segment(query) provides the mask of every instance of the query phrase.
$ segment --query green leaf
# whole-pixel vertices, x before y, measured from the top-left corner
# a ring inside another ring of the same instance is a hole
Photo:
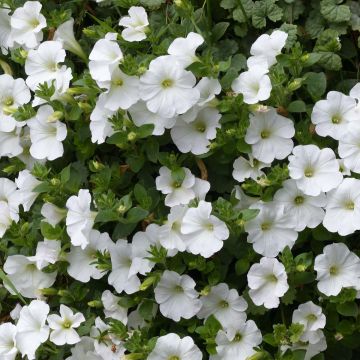
[[[358,316],[359,310],[358,305],[354,302],[344,302],[346,303],[337,304],[336,308],[338,313],[344,316],[349,316],[356,317]]]
[[[319,73],[311,72],[309,72],[304,75],[305,79],[304,83],[307,90],[310,95],[313,99],[315,101],[321,98],[325,92],[326,90],[327,83],[325,74],[323,72]]]
[[[220,5],[222,8],[227,9],[233,9],[237,4],[237,0],[221,0]]]
[[[212,37],[213,41],[216,41],[220,39],[225,33],[230,24],[229,22],[220,22],[216,24],[215,25],[212,29]]]
[[[292,102],[288,105],[287,109],[289,112],[296,113],[306,112],[306,104],[301,100],[297,100]]]
[[[96,216],[95,221],[95,223],[101,222],[104,223],[115,221],[119,221],[119,213],[114,210],[110,209],[106,209],[104,210],[100,210]]]
[[[139,207],[135,207],[129,210],[125,219],[126,220],[125,223],[131,224],[140,222],[141,221],[150,213],[148,211]]]
[[[252,23],[255,28],[262,28],[266,26],[266,18],[268,18],[274,22],[281,20],[283,15],[283,10],[279,6],[275,4],[277,0],[264,0],[262,1],[256,1],[254,4],[252,18]]]
[[[250,265],[249,261],[246,259],[239,259],[235,264],[235,271],[238,276],[242,275],[243,274],[247,273],[248,269],[249,269]]]
[[[140,304],[139,309],[139,314],[146,320],[151,320],[153,317],[153,313],[154,303],[152,300],[146,299]]]
[[[63,231],[61,227],[57,225],[54,227],[50,224],[44,221],[43,220],[40,224],[41,233],[44,238],[51,240],[57,240],[61,239],[61,238]]]
[[[335,23],[345,22],[349,21],[351,17],[351,12],[349,6],[345,5],[338,5],[340,1],[336,0],[322,0],[320,3],[320,11],[322,15],[323,15],[325,19],[331,22],[337,22]]]
[[[297,39],[297,25],[285,23],[280,26],[279,30],[286,32],[288,35],[286,42],[285,48],[288,49],[290,49],[295,43]]]
[[[252,16],[254,5],[254,1],[250,0],[237,0],[237,3],[241,2],[241,6],[238,6],[233,12],[233,19],[238,22],[241,23],[246,23],[251,16]]]

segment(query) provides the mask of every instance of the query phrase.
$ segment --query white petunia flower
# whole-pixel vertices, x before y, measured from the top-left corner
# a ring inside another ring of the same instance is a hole
[[[260,259],[260,263],[253,264],[249,270],[247,275],[248,285],[250,289],[249,291],[249,295],[254,304],[258,306],[262,305],[269,309],[278,307],[280,302],[279,298],[285,294],[289,288],[287,281],[287,276],[284,265],[279,262],[276,258],[270,258],[264,257]]]
[[[79,196],[73,195],[67,200],[66,205],[68,211],[66,219],[67,232],[71,240],[72,245],[77,246],[81,246],[82,249],[85,249],[89,242],[89,237],[93,226],[96,213],[91,211],[90,207],[91,203],[91,196],[89,190],[85,189],[80,189],[78,195]]]
[[[15,221],[16,222],[18,222],[19,218],[19,216],[18,211],[19,213],[18,205],[17,188],[16,184],[12,181],[6,178],[0,178],[0,201],[1,201],[5,202],[8,206],[10,214],[11,219]]]
[[[171,207],[178,205],[184,205],[188,204],[191,200],[195,198],[195,194],[192,188],[195,183],[195,177],[188,168],[181,168],[184,172],[184,177],[182,181],[178,181],[173,175],[172,171],[168,168],[166,166],[162,166],[159,170],[159,176],[155,180],[156,184],[156,188],[164,194],[166,194],[165,201],[165,205]]]
[[[256,159],[249,153],[249,160],[241,156],[236,159],[233,164],[233,170],[232,174],[233,178],[239,182],[243,182],[245,179],[250,178],[256,180],[266,174],[260,170],[271,165],[268,163],[264,163]]]
[[[91,142],[101,144],[105,142],[106,138],[114,134],[114,130],[112,124],[109,120],[116,112],[105,108],[106,97],[99,97],[93,110],[90,116],[90,120]]]
[[[146,33],[148,29],[149,22],[148,21],[148,17],[146,11],[143,7],[139,6],[132,6],[128,11],[129,16],[122,17],[119,22],[119,26],[125,27],[121,34],[124,39],[129,42],[141,41],[146,39]]]
[[[11,45],[12,47],[11,38],[11,27],[10,20],[11,22],[10,10],[4,6],[4,7],[0,9],[0,51],[5,55],[9,54],[8,53],[8,49]]]
[[[203,77],[198,83],[195,88],[198,89],[200,93],[200,98],[197,104],[197,105],[201,107],[211,102],[215,99],[215,96],[220,94],[222,89],[219,80],[214,78]]]
[[[198,292],[194,289],[196,284],[194,280],[189,275],[179,275],[177,272],[165,270],[161,277],[161,278],[154,290],[156,302],[160,305],[160,311],[162,315],[177,322],[182,318],[189,319],[197,314],[202,305],[200,300],[198,298]]]
[[[187,239],[187,251],[193,254],[197,255],[199,254],[204,257],[207,258],[219,251],[223,246],[223,241],[229,237],[229,231],[225,223],[212,214],[211,216],[212,207],[211,203],[201,200],[196,208],[189,208],[183,218],[180,230],[182,234],[189,235]]]
[[[290,154],[294,145],[292,139],[295,133],[294,125],[291,120],[278,114],[274,108],[269,108],[264,112],[256,112],[250,115],[250,123],[245,136],[245,141],[252,146],[252,153],[254,157],[260,161],[267,163],[271,163],[275,159],[282,160]]]
[[[54,34],[53,41],[60,41],[62,44],[64,49],[69,51],[77,55],[82,58],[87,60],[87,56],[84,52],[78,41],[75,39],[74,32],[74,20],[75,19],[71,18],[60,25],[56,30]]]
[[[108,89],[107,91],[101,94],[100,97],[103,101],[102,103],[105,108],[111,111],[116,111],[120,109],[125,110],[129,108],[139,100],[139,78],[135,76],[129,76],[122,72],[119,68],[115,68],[112,72],[110,81],[97,81],[98,85],[102,88]]]
[[[119,240],[110,247],[110,253],[112,266],[112,270],[108,278],[108,283],[113,286],[118,293],[122,293],[124,290],[127,294],[131,294],[139,290],[140,281],[137,275],[138,273],[145,274],[151,270],[152,266],[149,260],[144,258],[150,256],[139,241],[139,246],[135,243],[130,244],[125,240]]]
[[[185,38],[181,37],[176,38],[170,45],[168,49],[168,54],[174,56],[179,63],[185,68],[198,60],[198,59],[195,53],[197,48],[204,43],[204,38],[200,35],[191,31]]]
[[[288,35],[287,33],[279,30],[274,30],[271,35],[266,34],[262,34],[252,45],[250,51],[251,57],[248,58],[247,63],[249,68],[254,65],[259,64],[263,65],[268,68],[276,63],[276,56],[280,54],[282,50],[285,45]]]
[[[123,58],[123,54],[119,46],[116,41],[117,33],[107,33],[104,39],[101,39],[96,42],[89,56],[89,67],[91,76],[94,80],[99,81],[110,81],[112,72],[120,63]]]
[[[195,198],[198,200],[205,200],[206,196],[210,189],[210,183],[207,181],[199,178],[195,178],[195,183],[192,189],[194,189],[193,190],[195,194]]]
[[[192,239],[192,235],[186,235],[182,234],[180,230],[184,215],[185,215],[188,207],[179,205],[171,207],[166,223],[160,227],[159,232],[159,239],[160,243],[165,249],[172,250],[176,249],[181,252],[185,251],[187,243]]]
[[[36,264],[37,269],[41,270],[50,264],[55,264],[59,259],[60,254],[61,250],[61,240],[53,240],[43,239],[45,240],[37,243],[36,254],[33,256],[27,258]]]
[[[170,118],[161,117],[159,114],[149,111],[144,101],[140,101],[132,106],[128,110],[135,125],[139,127],[146,124],[153,124],[154,128],[152,134],[157,136],[160,135],[164,135],[165,129],[169,129],[173,127],[176,121],[176,117]]]
[[[309,342],[308,344],[301,341],[297,343],[293,344],[292,348],[291,346],[292,351],[301,350],[305,350],[305,354],[303,360],[309,360],[313,359],[316,355],[326,350],[327,349],[327,345],[326,338],[322,330],[317,330],[316,333],[317,333],[317,337],[319,340],[315,343],[313,343]]]
[[[181,338],[175,333],[171,333],[164,336],[159,337],[157,340],[154,348],[147,358],[147,360],[202,360],[203,356],[199,348],[195,344],[192,338],[188,336]]]
[[[235,323],[224,330],[220,330],[215,338],[217,355],[211,355],[209,360],[244,360],[248,359],[257,352],[253,349],[256,347],[262,342],[262,336],[260,331],[253,320],[247,320],[249,321],[242,320],[241,322]]]
[[[242,322],[246,320],[246,315],[245,311],[247,308],[247,303],[241,295],[240,297],[236,289],[230,289],[226,283],[221,283],[210,288],[210,293],[200,297],[202,303],[202,307],[196,316],[201,319],[205,319],[212,315],[214,315],[224,328],[226,328],[237,322]]]
[[[18,200],[18,204],[22,205],[25,211],[29,211],[31,207],[35,201],[39,193],[33,191],[41,182],[32,175],[29,170],[23,170],[18,173],[18,177],[14,180],[19,190],[18,189],[16,193]]]
[[[111,293],[111,291],[107,290],[106,290],[102,293],[101,300],[102,301],[104,308],[104,313],[106,318],[111,318],[116,319],[120,321],[124,324],[126,325],[128,320],[127,312],[128,312],[126,308],[120,306],[119,303],[120,298]]]
[[[57,120],[53,121],[52,117],[54,113],[53,108],[49,105],[43,105],[38,110],[36,116],[27,121],[27,124],[30,129],[30,136],[32,144],[30,148],[30,155],[36,159],[47,159],[51,161],[62,156],[64,152],[64,147],[62,143],[65,139],[67,135],[67,129],[65,124]]]
[[[275,257],[288,245],[291,249],[299,234],[294,229],[294,224],[292,219],[285,210],[284,206],[273,202],[268,203],[258,202],[250,206],[251,209],[259,209],[260,211],[256,217],[245,223],[244,229],[248,234],[247,241],[252,244],[255,252],[267,257]]]
[[[277,191],[274,196],[274,201],[284,206],[286,215],[291,218],[291,222],[295,224],[294,230],[301,231],[307,227],[314,228],[320,224],[323,221],[325,213],[323,209],[326,205],[327,201],[324,193],[321,193],[317,196],[310,196],[305,194],[298,188],[295,180],[290,179],[282,182],[282,188]]]
[[[10,132],[14,132],[15,129],[23,126],[23,124],[15,120],[11,115],[18,107],[29,102],[31,98],[30,91],[26,85],[24,80],[20,78],[19,79],[15,79],[11,76],[7,74],[2,74],[0,77],[0,131],[8,133]]]
[[[75,328],[79,327],[81,323],[85,321],[84,315],[80,312],[75,314],[73,312],[70,308],[60,303],[60,316],[55,314],[49,315],[47,319],[50,329],[52,329],[50,336],[50,341],[59,346],[66,344],[74,344],[80,342],[80,337],[76,331]]]
[[[318,287],[319,291],[328,296],[336,296],[341,292],[342,288],[355,287],[355,288],[359,286],[360,276],[360,258],[355,253],[351,252],[345,244],[341,243],[335,243],[330,245],[324,246],[323,253],[315,257],[314,269],[317,273]]]
[[[16,321],[19,319],[20,315],[20,314],[22,307],[18,302],[15,307],[13,309],[9,314],[12,319]]]
[[[290,177],[296,181],[297,187],[307,195],[316,196],[323,192],[329,191],[337,187],[342,182],[343,176],[339,169],[339,164],[335,157],[334,152],[329,148],[320,149],[315,145],[309,144],[311,145],[298,145],[292,150],[293,155],[289,156],[289,164],[288,166]]]
[[[66,54],[61,42],[57,41],[45,41],[35,50],[30,50],[25,63],[25,71],[28,76],[26,80],[26,83],[31,90],[35,91],[40,84],[46,83],[50,86],[54,81],[55,93],[52,99],[57,97],[58,94],[63,94],[69,87],[70,80],[72,79],[72,74],[71,69],[65,65],[60,66],[59,63],[64,62]]]
[[[11,255],[6,260],[4,264],[4,270],[7,274],[8,277],[14,285],[18,292],[25,297],[32,298],[38,298],[41,294],[41,289],[50,287],[55,283],[57,272],[45,273],[38,269],[37,264],[37,260],[32,257],[27,257],[23,255]],[[10,293],[14,295],[14,290],[6,284],[4,284]]]
[[[327,205],[325,209],[325,216],[323,222],[324,227],[331,232],[338,232],[340,236],[345,236],[351,234],[360,229],[360,180],[352,178],[345,178],[339,186],[331,191],[327,195]]]
[[[17,327],[14,325],[10,323],[3,323],[1,324],[0,325],[0,359],[7,360],[15,360],[16,357],[18,353],[16,342]]]
[[[82,248],[78,246],[71,246],[71,249],[66,258],[70,265],[68,266],[67,271],[71,277],[81,282],[86,283],[90,281],[90,278],[99,279],[103,277],[106,273],[106,272],[99,270],[94,262],[96,261],[96,255],[97,251],[104,253],[113,243],[108,233],[101,233],[96,230],[90,230],[88,237],[89,242],[85,248]]]
[[[316,125],[315,130],[317,134],[324,137],[329,136],[339,141],[348,132],[350,123],[354,122],[358,119],[358,115],[355,110],[356,104],[355,99],[336,91],[330,91],[327,95],[327,99],[318,101],[315,105],[312,112],[311,119],[312,123]]]
[[[313,344],[318,342],[321,336],[317,330],[324,328],[326,323],[326,318],[322,311],[322,308],[311,301],[305,303],[300,305],[293,313],[292,318],[292,323],[299,323],[304,326],[303,333],[301,336],[300,340],[304,342],[308,341]]]
[[[23,153],[23,148],[21,144],[20,133],[21,135],[21,128],[17,127],[14,131],[8,132],[6,132],[0,131],[0,157],[7,157],[11,158],[17,156],[20,158],[22,157],[18,155]]]
[[[161,116],[167,118],[173,118],[175,115],[184,113],[197,103],[200,97],[199,89],[194,88],[196,82],[196,78],[190,71],[186,71],[176,60],[173,56],[161,56],[151,61],[149,68],[140,79],[140,98],[145,101],[148,109],[153,113],[157,113]]]
[[[206,154],[209,150],[210,140],[216,139],[216,129],[220,127],[220,123],[221,115],[217,109],[209,107],[195,109],[196,110],[178,117],[175,124],[171,130],[171,138],[175,144],[182,153],[190,152],[196,155]]]
[[[249,104],[255,104],[261,101],[267,100],[270,96],[272,88],[270,77],[266,74],[268,73],[268,69],[261,66],[253,66],[247,71],[241,73],[233,82],[231,86],[234,92],[238,94],[242,94],[244,99],[244,103]]]
[[[34,300],[28,305],[24,306],[20,312],[20,316],[17,324],[16,345],[23,357],[27,356],[28,360],[34,360],[36,351],[41,344],[47,341],[49,334],[49,328],[46,324],[46,320],[50,310],[49,305],[42,301],[38,300]]]
[[[41,209],[41,215],[46,219],[42,220],[45,221],[54,227],[66,216],[66,210],[58,207],[53,204],[49,203],[44,203]]]
[[[232,193],[237,202],[234,207],[234,208],[239,210],[248,209],[252,204],[257,203],[260,199],[256,197],[252,197],[245,194],[241,187],[239,185],[235,185]]]
[[[71,348],[71,356],[65,359],[68,360],[104,360],[100,355],[96,354],[95,349],[95,340],[90,337],[82,337],[80,342],[75,345],[75,346]]]
[[[11,40],[21,45],[25,45],[26,47],[31,49],[37,47],[43,39],[43,35],[42,31],[47,25],[45,17],[40,13],[42,6],[39,1],[28,1],[21,7],[17,7],[11,17]]]
[[[12,215],[8,203],[2,200],[0,200],[0,237],[1,239],[7,230],[11,225],[13,221]]]
[[[338,152],[340,157],[343,159],[344,166],[350,170],[356,173],[360,173],[360,146],[359,148],[360,140],[360,125],[356,122],[350,124],[348,128],[348,132],[343,135],[339,140]]]

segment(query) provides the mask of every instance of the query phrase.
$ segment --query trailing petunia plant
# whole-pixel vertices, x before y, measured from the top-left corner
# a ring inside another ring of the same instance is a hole
[[[0,360],[338,360],[360,359],[360,244],[357,233],[360,229],[360,9],[358,1],[328,0],[52,0],[42,1],[0,0]]]

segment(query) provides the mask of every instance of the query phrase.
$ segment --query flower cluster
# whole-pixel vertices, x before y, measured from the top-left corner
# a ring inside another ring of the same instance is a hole
[[[360,230],[360,83],[354,79],[328,92],[325,72],[340,41],[331,31],[317,40],[312,51],[300,42],[291,22],[251,37],[241,46],[231,37],[223,39],[231,22],[212,23],[215,5],[208,1],[198,10],[190,0],[163,1],[151,0],[99,0],[80,5],[73,1],[61,3],[42,1],[0,1],[0,201],[0,359],[133,360],[173,360],[320,359],[336,350],[349,359],[358,357],[360,278],[360,250],[356,231]],[[263,7],[263,18],[276,22],[276,1],[261,0],[254,2],[224,0],[220,3],[241,25],[232,25],[235,36],[244,36],[250,24],[251,7]],[[336,17],[339,28],[345,22],[338,7],[330,15],[323,0],[319,4],[320,12]],[[297,18],[302,1],[284,1]],[[252,14],[252,24],[260,21]]]

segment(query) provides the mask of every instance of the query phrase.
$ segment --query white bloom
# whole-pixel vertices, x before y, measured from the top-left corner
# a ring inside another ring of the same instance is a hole
[[[11,10],[4,7],[0,9],[0,51],[5,55],[7,55],[9,46],[11,46],[11,26],[10,22],[11,18],[9,14]]]
[[[179,205],[177,206],[171,207],[166,223],[160,227],[159,232],[159,241],[162,246],[166,249],[171,250],[175,249],[179,251],[185,251],[186,247],[186,243],[190,242],[193,236],[187,235],[182,234],[180,230],[183,219],[188,207]]]
[[[147,358],[147,360],[187,360],[202,360],[202,354],[200,350],[194,343],[193,339],[188,336],[181,338],[175,333],[171,333],[164,336],[159,337],[154,348]]]
[[[16,305],[10,313],[11,314],[9,314],[12,319],[16,321],[19,319],[20,315],[20,314],[22,307],[18,302]]]
[[[197,255],[199,254],[204,257],[207,258],[219,251],[223,246],[223,241],[229,237],[229,231],[225,223],[212,214],[211,216],[212,206],[211,204],[202,200],[199,203],[197,208],[189,208],[186,213],[182,221],[181,228],[180,230],[182,234],[189,235],[189,238],[187,244],[187,251]]]
[[[104,360],[101,356],[95,353],[95,340],[89,337],[82,337],[80,342],[75,345],[75,346],[71,348],[71,352],[72,356],[69,357],[65,360]]]
[[[360,279],[360,258],[355,253],[351,252],[345,244],[341,243],[335,243],[330,245],[324,246],[323,253],[315,257],[314,269],[317,273],[318,287],[319,291],[328,296],[335,296],[339,294],[342,288],[353,287],[358,287]]]
[[[339,140],[339,144],[338,151],[339,155],[343,160],[345,167],[354,172],[360,173],[360,146],[359,148],[360,140],[360,125],[356,122],[354,122],[349,125],[348,130]]]
[[[345,178],[339,186],[331,191],[327,194],[328,204],[327,202],[325,217],[323,223],[324,227],[331,232],[337,232],[342,236],[351,234],[360,229],[360,180],[352,178]]]
[[[268,163],[264,163],[256,159],[249,153],[249,160],[241,156],[236,159],[233,164],[233,170],[232,174],[233,178],[239,182],[243,182],[245,179],[250,178],[256,180],[266,174],[260,170],[265,167],[269,167],[271,165]]]
[[[18,127],[22,127],[22,124],[16,121],[10,114],[11,112],[16,110],[20,106],[29,102],[31,98],[30,91],[26,85],[24,80],[20,78],[19,79],[15,79],[11,76],[7,74],[2,74],[0,77],[0,132],[12,132]]]
[[[303,342],[299,342],[294,344],[291,348],[293,351],[298,350],[305,350],[305,355],[303,359],[304,360],[309,360],[313,359],[316,355],[326,350],[327,349],[327,345],[326,338],[324,334],[321,330],[316,330],[317,336],[318,340],[319,339],[316,343],[312,343],[310,342],[307,344]]]
[[[288,34],[284,32],[279,30],[274,30],[271,35],[266,34],[262,34],[252,45],[250,51],[251,56],[247,62],[249,68],[256,64],[263,64],[268,68],[276,63],[276,56],[280,54],[282,49],[285,45],[288,35]]]
[[[71,68],[66,67],[66,65],[59,66],[59,63],[64,62],[66,54],[61,42],[57,41],[46,41],[41,43],[37,49],[29,51],[25,64],[25,71],[28,76],[26,80],[26,83],[31,90],[35,91],[39,84],[47,83],[50,86],[54,80],[55,90],[59,93],[64,93],[69,88],[69,84],[72,77]]]
[[[194,32],[190,32],[185,38],[181,37],[176,38],[170,45],[168,49],[168,54],[174,56],[179,63],[185,68],[198,60],[197,56],[195,54],[197,48],[202,44],[203,44],[204,40],[202,36]]]
[[[253,320],[243,321],[235,323],[224,330],[220,330],[215,338],[217,355],[211,355],[210,360],[245,360],[257,352],[253,349],[256,347],[262,342],[262,336],[260,331]]]
[[[163,117],[156,113],[154,113],[148,110],[145,103],[142,100],[131,106],[128,110],[135,125],[139,127],[146,124],[153,124],[154,128],[152,134],[155,135],[161,135],[165,133],[165,129],[169,129],[173,127],[176,121],[176,117],[171,118],[167,118]]]
[[[341,183],[343,176],[339,169],[339,165],[336,159],[333,151],[329,148],[320,149],[315,145],[309,144],[311,145],[298,145],[293,150],[293,155],[289,156],[289,164],[288,166],[290,177],[296,181],[297,187],[307,195],[316,196],[323,192],[329,191],[337,187]]]
[[[49,327],[45,324],[50,309],[48,304],[39,300],[33,300],[30,304],[22,308],[19,319],[17,323],[17,328],[16,341],[17,347],[24,358],[26,354],[29,360],[35,360],[35,353],[38,347],[48,339],[49,333]]]
[[[200,108],[178,117],[174,126],[171,130],[171,138],[175,144],[182,153],[190,152],[196,155],[204,154],[209,151],[210,140],[216,139],[216,129],[221,127],[220,126],[221,115],[216,108],[204,107],[206,108]]]
[[[120,298],[112,294],[109,290],[105,290],[102,294],[101,300],[103,304],[104,308],[104,313],[106,318],[111,318],[116,319],[120,321],[124,324],[126,325],[128,320],[127,313],[127,309],[122,307],[118,304]]]
[[[300,339],[301,341],[306,342],[308,341],[313,344],[318,342],[320,339],[319,333],[317,330],[324,328],[326,323],[326,318],[322,311],[322,307],[315,305],[311,300],[305,303],[300,305],[293,313],[292,318],[292,323],[301,323],[304,327],[303,333]]]
[[[221,90],[221,86],[219,80],[214,78],[203,77],[198,83],[195,88],[198,89],[200,93],[200,98],[197,104],[197,105],[201,107],[210,102],[214,99],[216,95],[220,94]]]
[[[132,6],[128,11],[129,16],[123,17],[120,19],[119,24],[120,26],[125,27],[121,34],[124,39],[125,40],[130,42],[139,41],[146,39],[146,32],[148,28],[149,23],[147,14],[144,8],[139,6]]]
[[[175,321],[180,321],[181,318],[188,319],[196,315],[202,306],[201,302],[198,298],[198,292],[194,289],[196,284],[194,280],[189,275],[180,275],[173,271],[165,270],[161,277],[161,278],[154,290],[156,302],[160,305],[160,311],[162,315]]]
[[[288,245],[291,249],[299,235],[294,229],[294,225],[292,220],[286,212],[283,205],[272,202],[268,203],[258,202],[250,206],[251,209],[259,209],[260,211],[256,217],[245,223],[245,230],[248,234],[247,241],[253,244],[254,251],[266,257],[275,257]]]
[[[64,152],[64,148],[62,143],[65,139],[67,135],[67,130],[66,125],[59,121],[58,120],[52,121],[51,117],[54,113],[53,108],[49,105],[44,105],[39,108],[36,116],[26,122],[30,129],[30,136],[32,144],[30,148],[30,154],[36,159],[44,159],[53,160],[62,156]]]
[[[112,270],[108,278],[108,283],[113,286],[118,293],[125,291],[127,294],[131,294],[139,290],[140,281],[137,275],[138,273],[145,274],[150,271],[153,265],[151,265],[149,260],[145,259],[149,255],[142,245],[140,237],[138,246],[136,243],[129,244],[126,240],[119,240],[110,247],[111,262],[112,264]]]
[[[320,224],[323,221],[325,213],[323,209],[326,205],[327,202],[325,194],[321,193],[317,196],[310,196],[305,194],[300,190],[298,188],[295,180],[289,179],[282,183],[282,188],[277,191],[274,196],[274,201],[284,206],[285,212],[291,219],[291,222],[296,224],[294,228],[297,231],[302,231],[307,227],[314,228]]]
[[[247,275],[248,285],[250,289],[248,294],[256,306],[263,305],[269,309],[278,307],[280,302],[279,298],[285,294],[289,288],[287,281],[287,275],[284,266],[275,258],[268,258],[264,257],[260,259],[260,263],[253,264],[250,269]]]
[[[90,281],[90,278],[99,279],[105,275],[105,272],[99,270],[94,262],[96,259],[96,252],[99,251],[103,253],[109,248],[112,243],[110,236],[106,233],[101,233],[96,230],[91,230],[87,238],[89,242],[85,248],[82,248],[78,246],[71,246],[71,249],[66,258],[70,264],[67,269],[68,274],[75,279],[81,282],[86,283]]]
[[[54,34],[53,40],[58,41],[62,43],[64,49],[69,51],[75,54],[84,59],[87,59],[87,55],[84,52],[77,40],[75,39],[74,32],[73,27],[74,29],[74,20],[75,19],[71,18],[70,19],[60,25],[57,29]]]
[[[255,104],[261,101],[266,100],[270,97],[272,87],[271,83],[270,78],[267,74],[269,70],[261,66],[253,66],[247,71],[241,73],[233,82],[231,86],[234,92],[238,94],[241,93],[244,99],[244,103],[249,104]]]
[[[96,105],[92,112],[90,116],[90,129],[92,137],[91,138],[91,142],[101,144],[105,142],[106,138],[114,134],[114,131],[111,123],[108,119],[112,117],[116,112],[105,108],[106,97],[99,97],[96,103]]]
[[[80,189],[78,195],[79,196],[73,195],[67,200],[66,205],[68,212],[66,218],[67,233],[71,239],[72,245],[77,246],[81,246],[82,249],[85,249],[89,242],[89,236],[93,226],[96,213],[91,211],[90,207],[91,203],[91,196],[89,190],[85,189]]]
[[[13,219],[16,223],[19,219],[18,210],[18,205],[17,188],[16,184],[12,181],[6,178],[0,178],[0,201],[3,201],[7,203],[9,208],[10,214],[11,219]]]
[[[2,238],[5,233],[10,226],[11,226],[13,219],[11,215],[11,212],[8,203],[2,200],[0,200],[0,238]]]
[[[134,104],[139,100],[139,78],[135,76],[129,76],[122,72],[119,68],[115,68],[112,72],[110,81],[97,81],[98,85],[102,88],[106,88],[108,90],[101,94],[100,98],[104,99],[102,103],[105,108],[111,111],[116,111],[119,109],[127,109]]]
[[[170,207],[181,204],[186,205],[196,196],[192,188],[195,183],[195,177],[188,168],[181,168],[184,173],[184,177],[182,181],[178,181],[171,170],[164,166],[159,169],[159,176],[155,179],[156,183],[156,188],[164,194],[166,194],[165,201],[165,205]]]
[[[205,200],[205,198],[210,189],[210,183],[207,181],[199,178],[195,178],[195,183],[192,189],[194,189],[193,190],[195,194],[195,198],[198,200]]]
[[[295,132],[293,121],[278,114],[277,113],[275,108],[268,108],[266,112],[255,112],[254,114],[250,114],[250,124],[247,130],[245,138],[246,143],[252,145],[252,152],[254,157],[260,161],[267,163],[271,163],[275,159],[281,160],[288,156],[293,148],[293,141],[290,139],[294,136]]]
[[[344,175],[342,176],[350,176],[351,174],[351,172],[349,168],[345,165],[344,160],[345,159],[337,159],[337,160],[339,164],[339,168],[340,172]]]
[[[60,316],[55,314],[49,315],[47,319],[49,326],[52,331],[50,335],[50,341],[59,346],[66,344],[74,344],[80,342],[80,338],[75,329],[75,328],[79,327],[81,323],[85,321],[85,319],[82,313],[78,313],[74,314],[72,310],[68,307],[62,304],[60,306]]]
[[[140,98],[145,101],[149,110],[154,113],[158,113],[161,117],[171,118],[178,114],[182,114],[189,110],[192,106],[196,104],[200,97],[199,89],[194,88],[197,79],[191,72],[183,69],[182,65],[176,62],[176,58],[169,56],[161,56],[151,61],[149,68],[140,79]]]
[[[355,110],[356,104],[355,99],[336,91],[330,91],[327,95],[327,99],[318,101],[315,105],[312,112],[311,119],[312,123],[316,125],[315,130],[317,134],[324,137],[329,136],[339,141],[349,130],[349,123],[356,121],[358,116]]]
[[[16,345],[16,341],[17,327],[14,325],[10,323],[3,323],[1,324],[0,325],[0,358],[4,360],[15,360],[18,350]]]
[[[89,56],[89,67],[91,76],[94,80],[99,81],[110,81],[112,72],[120,63],[123,58],[122,52],[119,46],[116,41],[117,35],[116,33],[107,33],[104,39],[101,39],[96,42]]]
[[[236,209],[241,210],[249,208],[251,205],[259,201],[259,198],[246,195],[242,189],[239,185],[235,185],[233,190],[232,193],[237,202],[234,207]]]
[[[54,283],[56,279],[57,273],[56,271],[51,273],[45,273],[38,269],[36,264],[36,260],[32,259],[32,257],[26,257],[22,255],[10,255],[4,263],[4,271],[7,273],[8,277],[14,285],[18,292],[25,297],[32,298],[40,297],[41,289],[51,287]],[[6,287],[10,293],[14,294],[14,290],[5,284]]]
[[[350,90],[349,95],[353,98],[359,101],[360,99],[360,84],[359,82]]]
[[[35,263],[37,268],[41,270],[50,264],[54,264],[58,261],[61,250],[61,241],[57,240],[50,240],[44,239],[44,241],[38,242],[37,245],[36,252],[35,256],[29,257],[27,259]]]
[[[213,314],[225,329],[235,323],[241,322],[246,320],[246,315],[245,311],[247,308],[247,303],[241,295],[240,297],[236,289],[230,289],[226,283],[220,283],[219,285],[213,286],[208,294],[201,297],[202,307],[196,316],[201,319],[205,319]]]
[[[21,142],[20,138],[21,128],[16,128],[14,131],[10,132],[6,132],[0,131],[0,157],[7,157],[11,158],[17,156],[19,156],[23,151],[23,147],[21,146]]]
[[[42,29],[46,27],[47,23],[45,17],[40,13],[42,6],[40,2],[36,1],[28,1],[21,7],[17,7],[11,17],[11,39],[20,45],[24,45],[28,48],[33,48],[37,47],[42,40],[43,36]]]
[[[19,172],[18,177],[14,180],[19,190],[16,193],[18,199],[18,203],[22,205],[25,211],[29,211],[32,205],[36,199],[39,193],[33,192],[36,186],[42,183],[32,175],[29,170],[23,170]]]
[[[44,203],[41,209],[41,215],[46,219],[42,220],[45,221],[52,225],[54,228],[66,215],[66,210],[58,207],[53,204],[49,203]]]

